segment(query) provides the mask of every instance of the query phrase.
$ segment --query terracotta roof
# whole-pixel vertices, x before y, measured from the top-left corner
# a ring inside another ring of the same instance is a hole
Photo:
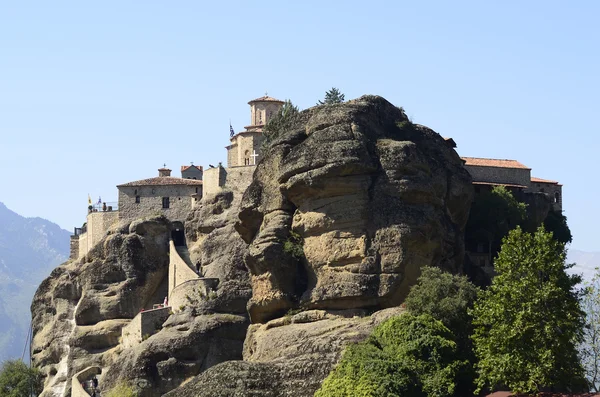
[[[256,102],[271,102],[284,103],[284,101],[279,100],[275,98],[267,96],[262,96],[264,97],[257,98],[250,101],[247,103],[250,104]]]
[[[527,188],[527,186],[518,184],[501,183],[491,182],[477,181],[473,181],[472,184],[475,185],[481,185],[500,186],[510,187],[521,188]]]
[[[558,184],[558,182],[557,181],[547,180],[535,177],[531,177],[531,182],[534,183],[539,183],[554,184]]]
[[[181,170],[182,172],[192,167],[193,167],[201,171],[203,170],[203,167],[201,166],[191,165],[187,165],[189,166],[181,166]]]
[[[460,158],[465,161],[465,165],[470,166],[483,166],[488,167],[509,168],[524,169],[531,170],[521,163],[515,160],[505,159],[492,159],[486,158],[464,157]]]
[[[116,187],[139,186],[154,186],[177,185],[203,185],[201,180],[188,179],[173,177],[156,177],[130,182],[119,185]]]

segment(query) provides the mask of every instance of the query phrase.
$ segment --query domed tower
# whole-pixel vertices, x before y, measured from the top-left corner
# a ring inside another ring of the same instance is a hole
[[[251,124],[245,127],[245,131],[240,132],[230,137],[231,143],[227,148],[228,152],[228,167],[245,166],[252,166],[257,164],[260,153],[260,149],[263,139],[262,131],[269,119],[278,112],[284,102],[274,98],[265,95],[265,96],[252,100],[248,103],[251,109]]]

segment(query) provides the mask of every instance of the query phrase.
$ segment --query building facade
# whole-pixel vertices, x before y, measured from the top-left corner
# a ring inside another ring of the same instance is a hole
[[[155,214],[162,214],[172,221],[184,222],[193,205],[194,195],[202,195],[202,180],[170,177],[171,170],[164,168],[160,168],[158,177],[125,183],[118,186],[119,220],[132,220]]]

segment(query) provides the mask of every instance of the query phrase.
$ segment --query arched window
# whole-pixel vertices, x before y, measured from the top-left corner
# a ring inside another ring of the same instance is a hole
[[[555,203],[559,203],[560,201],[560,194],[557,192],[555,192],[554,197],[554,201]]]
[[[246,150],[244,154],[244,165],[250,165],[250,154],[249,150]]]

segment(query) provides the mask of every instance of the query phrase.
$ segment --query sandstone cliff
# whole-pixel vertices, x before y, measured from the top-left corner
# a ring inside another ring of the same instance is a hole
[[[82,368],[93,364],[104,368],[101,380],[104,391],[122,380],[135,387],[142,396],[311,396],[334,366],[346,344],[364,339],[379,322],[402,311],[399,307],[422,266],[439,266],[454,272],[461,271],[464,250],[463,231],[472,197],[471,180],[454,150],[434,131],[409,121],[403,111],[379,97],[367,96],[343,104],[315,107],[305,111],[265,149],[250,186],[238,186],[202,200],[185,221],[186,236],[191,262],[201,261],[203,275],[220,279],[217,290],[210,296],[190,296],[186,307],[176,308],[158,332],[135,346],[125,348],[118,335],[140,309],[162,296],[168,263],[169,222],[161,218],[135,222],[112,231],[82,262],[70,262],[56,269],[37,292],[32,309],[35,323],[34,360],[47,376],[45,396],[68,396],[67,378]]]

